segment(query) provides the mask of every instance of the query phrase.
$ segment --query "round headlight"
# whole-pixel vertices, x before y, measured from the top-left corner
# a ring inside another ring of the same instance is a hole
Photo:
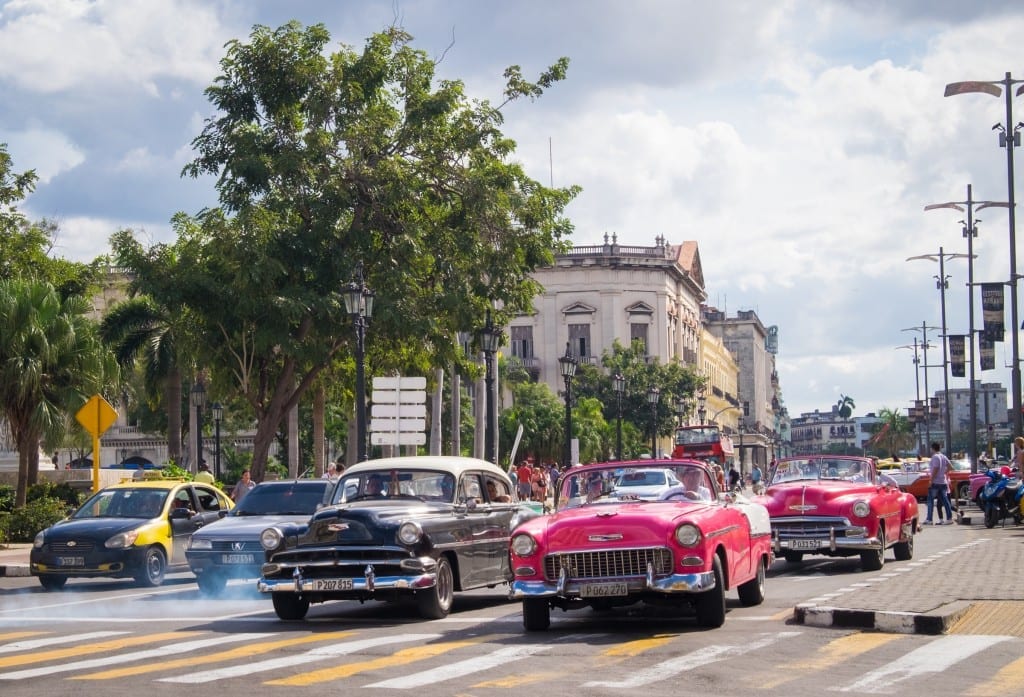
[[[124,549],[132,546],[138,537],[138,530],[131,530],[114,535],[105,542],[105,547],[109,549]]]
[[[512,551],[518,556],[525,557],[530,556],[536,552],[537,548],[536,541],[530,535],[524,534],[519,534],[512,537],[511,544]]]
[[[283,534],[276,528],[268,528],[263,531],[260,536],[260,544],[267,550],[273,550],[278,548],[283,541]]]
[[[681,545],[685,547],[691,547],[696,545],[701,539],[701,532],[697,527],[691,524],[683,524],[678,527],[675,532],[676,541]]]
[[[34,548],[38,549],[43,547],[45,543],[45,530],[38,532],[34,539],[33,544]]]
[[[398,531],[398,538],[401,543],[407,545],[412,545],[417,543],[421,538],[423,534],[422,529],[417,522],[407,521],[401,525]]]
[[[212,550],[212,541],[209,539],[198,539],[194,538],[190,538],[189,549],[196,550]]]
[[[852,509],[855,516],[860,517],[867,517],[870,513],[870,506],[868,502],[863,500],[859,500],[854,504]]]

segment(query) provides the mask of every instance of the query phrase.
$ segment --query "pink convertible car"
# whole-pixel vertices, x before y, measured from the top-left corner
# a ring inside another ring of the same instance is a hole
[[[766,508],[739,495],[719,492],[707,464],[689,460],[641,460],[577,466],[564,473],[557,483],[554,513],[524,522],[512,532],[510,549],[513,578],[510,597],[522,600],[525,630],[547,630],[552,606],[565,610],[588,606],[602,609],[639,603],[693,607],[699,626],[715,628],[724,624],[726,591],[736,588],[742,605],[757,605],[764,601],[765,571],[772,561],[770,524]],[[651,481],[662,481],[664,486],[648,486]]]
[[[830,455],[807,455],[782,458],[770,472],[765,494],[755,499],[767,506],[771,519],[774,551],[791,563],[799,563],[806,554],[833,556],[860,556],[862,570],[882,569],[886,550],[891,547],[897,561],[912,559],[914,537],[918,524],[918,504],[913,494],[902,492],[892,479],[878,474],[871,458]]]

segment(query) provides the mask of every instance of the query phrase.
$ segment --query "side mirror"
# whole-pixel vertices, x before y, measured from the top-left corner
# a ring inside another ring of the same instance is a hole
[[[172,520],[188,520],[191,516],[190,511],[185,508],[175,508],[171,510],[169,518]]]

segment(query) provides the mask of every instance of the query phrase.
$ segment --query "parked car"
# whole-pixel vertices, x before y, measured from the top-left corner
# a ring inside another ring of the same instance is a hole
[[[318,508],[329,503],[335,480],[321,479],[297,479],[262,482],[258,484],[229,512],[221,519],[196,531],[191,537],[186,553],[187,560],[201,591],[210,595],[220,594],[229,579],[242,578],[258,579],[265,553],[260,542],[260,533],[270,525],[297,523],[305,523]]]
[[[176,479],[165,479],[155,472],[151,479],[127,481],[104,488],[89,498],[71,516],[37,533],[30,554],[30,571],[47,591],[63,588],[69,578],[134,578],[140,586],[159,586],[168,572],[189,571],[185,549],[191,534],[200,528],[219,519],[221,514],[235,506],[230,498],[214,486]]]
[[[305,618],[310,604],[339,599],[378,600],[414,599],[422,617],[436,619],[449,614],[455,591],[506,584],[511,578],[507,543],[514,527],[538,514],[516,498],[515,488],[505,471],[486,461],[465,457],[421,456],[389,458],[365,462],[346,469],[334,490],[330,505],[317,511],[308,522],[272,525],[260,534],[266,557],[257,586],[261,592],[271,594],[276,614],[285,621]]]
[[[871,458],[833,455],[808,455],[783,458],[771,469],[764,494],[756,499],[766,506],[770,515],[774,550],[791,563],[799,563],[807,553],[837,557],[860,555],[863,570],[882,569],[886,550],[892,547],[896,560],[910,560],[913,555],[914,535],[918,528],[918,504],[914,496],[901,490],[888,479],[889,475],[879,475]]]
[[[656,500],[665,492],[680,483],[674,472],[669,468],[651,468],[624,472],[616,477],[613,485],[612,496],[616,498]]]
[[[644,460],[575,466],[561,476],[555,494],[555,513],[524,522],[514,531],[509,545],[514,576],[510,595],[521,602],[525,630],[547,630],[552,606],[567,610],[589,606],[598,609],[644,603],[694,608],[699,626],[716,627],[724,624],[726,591],[736,588],[744,606],[763,603],[766,570],[772,560],[769,517],[765,507],[736,494],[720,492],[707,464],[692,460]],[[656,500],[622,497],[622,482],[669,469],[680,483],[661,493]]]

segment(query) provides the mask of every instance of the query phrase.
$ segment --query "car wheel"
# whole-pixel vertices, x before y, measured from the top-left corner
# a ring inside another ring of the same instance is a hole
[[[226,586],[227,580],[223,575],[213,572],[207,572],[196,576],[196,582],[199,589],[204,595],[215,596],[223,592]]]
[[[276,592],[278,593],[272,593],[273,604],[276,615],[282,620],[302,620],[307,614],[309,607],[309,601],[303,596],[293,593]]]
[[[715,584],[714,589],[698,594],[695,602],[698,625],[705,628],[716,628],[722,626],[725,620],[725,586],[720,557],[715,553],[713,560],[713,569]]]
[[[881,569],[884,564],[884,557],[886,548],[885,533],[880,521],[880,527],[878,536],[880,545],[878,550],[868,550],[861,552],[861,568],[865,571],[876,571]]]
[[[969,497],[969,484],[965,482],[959,485],[957,489],[956,495],[958,500],[962,500],[967,501]]]
[[[798,564],[802,562],[803,557],[803,553],[799,552],[789,551],[784,551],[783,556],[786,562],[792,564]]]
[[[166,558],[161,548],[154,546],[147,549],[141,566],[136,573],[135,578],[138,585],[145,587],[155,587],[162,584],[166,571]]]
[[[763,559],[758,561],[758,567],[757,572],[754,578],[747,582],[739,585],[738,590],[739,599],[744,606],[753,606],[761,604],[765,598],[765,571],[766,563]]]
[[[48,591],[58,591],[64,588],[68,577],[52,575],[41,575],[38,577],[42,587]]]
[[[442,556],[438,560],[436,583],[433,588],[417,592],[416,599],[420,616],[426,619],[442,619],[449,614],[453,600],[454,588],[454,581],[452,569],[446,557]]]
[[[914,547],[914,533],[917,523],[914,521],[909,534],[906,540],[897,543],[893,546],[894,556],[897,561],[907,561],[913,559]]]
[[[547,599],[543,598],[526,598],[523,602],[523,622],[525,630],[530,631],[540,631],[548,629],[550,625],[550,608]]]

